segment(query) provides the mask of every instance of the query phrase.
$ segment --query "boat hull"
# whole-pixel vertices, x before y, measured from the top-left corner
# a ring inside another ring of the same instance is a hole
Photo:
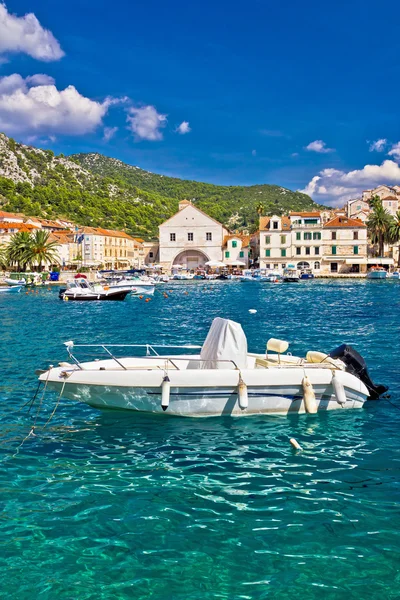
[[[285,415],[289,413],[305,413],[302,383],[304,370],[277,369],[242,371],[242,376],[247,385],[248,397],[248,408],[240,408],[238,393],[238,372],[223,370],[200,370],[168,371],[171,386],[168,409],[164,412],[161,405],[164,370],[122,370],[106,371],[98,367],[96,372],[89,370],[73,370],[69,376],[63,368],[56,368],[41,375],[40,379],[69,399],[85,403],[94,408],[128,410],[191,417],[234,416],[245,416],[265,414]],[[336,399],[332,383],[332,374],[330,370],[310,370],[307,374],[312,382],[318,411],[332,410],[346,408],[361,408],[368,396],[365,386],[354,376],[344,372],[337,373],[344,387],[347,402],[342,406]],[[203,385],[207,380],[207,388]]]
[[[14,286],[6,287],[1,287],[0,285],[0,293],[20,293],[22,285],[16,286],[15,284]]]
[[[386,271],[372,271],[367,274],[367,278],[369,279],[376,280],[382,280],[387,278],[387,274]]]
[[[78,294],[69,293],[60,289],[59,296],[60,299],[66,301],[66,300],[71,301],[123,301],[130,292],[131,294],[130,290],[121,290],[98,293]]]

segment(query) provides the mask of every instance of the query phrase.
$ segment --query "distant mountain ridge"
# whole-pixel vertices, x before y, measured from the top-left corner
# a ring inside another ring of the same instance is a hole
[[[0,132],[0,209],[12,212],[22,212],[27,215],[48,218],[64,217],[79,224],[124,230],[133,235],[145,238],[154,237],[158,232],[158,225],[177,211],[179,199],[187,198],[212,217],[231,228],[256,230],[258,222],[258,211],[262,203],[264,214],[281,213],[293,210],[314,210],[320,208],[309,196],[274,185],[238,186],[221,186],[158,175],[97,153],[55,156],[53,152],[18,143]]]

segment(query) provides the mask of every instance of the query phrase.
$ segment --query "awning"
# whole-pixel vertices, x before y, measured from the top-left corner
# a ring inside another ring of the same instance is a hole
[[[346,264],[349,265],[357,264],[362,265],[360,264],[366,265],[367,263],[367,259],[365,258],[352,258],[350,259],[346,259]]]
[[[394,259],[392,258],[381,257],[378,257],[374,258],[369,258],[368,261],[368,265],[394,265]]]

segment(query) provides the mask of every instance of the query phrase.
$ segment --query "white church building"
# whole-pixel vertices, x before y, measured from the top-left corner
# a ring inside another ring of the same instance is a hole
[[[206,214],[187,200],[179,202],[179,211],[159,226],[159,262],[164,269],[169,269],[176,265],[181,265],[189,269],[203,268],[207,261],[223,261],[223,254],[224,238],[230,233],[224,226]]]

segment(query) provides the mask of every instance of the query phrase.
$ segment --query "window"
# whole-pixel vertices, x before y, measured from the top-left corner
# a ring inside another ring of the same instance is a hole
[[[287,236],[285,235],[281,235],[281,244],[286,244],[286,242]]]
[[[357,211],[361,210],[361,205],[358,205],[356,209]]]
[[[309,218],[305,219],[305,224],[318,224],[318,219],[316,218],[312,218],[308,219]]]
[[[265,244],[268,245],[270,244],[270,236],[265,236]]]
[[[336,255],[337,253],[337,246],[332,246],[332,255]]]
[[[315,250],[314,254],[315,252],[315,255],[319,255],[320,253],[320,247],[315,247],[314,251]]]
[[[310,255],[311,248],[310,247],[306,247],[305,249],[305,253],[306,255]]]
[[[299,270],[308,269],[310,268],[310,264],[308,262],[304,261],[297,263],[297,267]]]
[[[279,268],[279,264],[274,264],[274,269],[278,269]]]
[[[240,258],[244,258],[244,251],[240,251],[239,256]]]
[[[281,249],[281,257],[286,257],[286,249]]]
[[[212,241],[212,232],[207,232],[206,235],[206,241]]]
[[[354,246],[353,249],[353,251],[354,255],[358,255],[359,253],[359,248],[358,246]]]
[[[229,258],[230,256],[230,252],[229,251],[225,251],[225,258]]]
[[[334,262],[332,264],[331,262],[330,268],[331,272],[337,272],[338,270],[338,263]]]
[[[314,263],[314,269],[316,270],[320,270],[320,263],[321,262],[317,261],[315,262]]]
[[[149,258],[153,258],[154,257],[154,253],[153,252],[149,252]]]
[[[305,232],[304,235],[304,240],[311,240],[312,238],[312,233],[310,232]]]
[[[176,241],[176,234],[174,233],[170,233],[170,241]]]
[[[296,232],[296,239],[297,241],[301,240],[301,232]]]
[[[266,269],[270,269],[270,264],[268,263],[266,263],[265,266]]]
[[[296,247],[296,255],[300,255],[301,253],[301,247]]]
[[[273,223],[273,229],[277,229],[276,230],[278,229],[279,222],[275,221]]]
[[[358,231],[354,231],[353,234],[353,240],[357,240],[359,239],[358,236]]]
[[[270,251],[271,253],[270,249],[266,249],[265,251],[265,255],[266,257],[270,257]]]
[[[331,238],[332,240],[336,240],[337,239],[336,234],[336,233],[334,230],[331,234]]]
[[[237,248],[237,242],[236,240],[232,240],[232,248]]]
[[[281,266],[282,269],[285,269],[286,267],[286,263],[282,263]]]
[[[193,241],[194,235],[193,237],[193,233],[188,233],[188,241]]]
[[[321,238],[321,232],[313,232],[313,240],[320,240]]]

